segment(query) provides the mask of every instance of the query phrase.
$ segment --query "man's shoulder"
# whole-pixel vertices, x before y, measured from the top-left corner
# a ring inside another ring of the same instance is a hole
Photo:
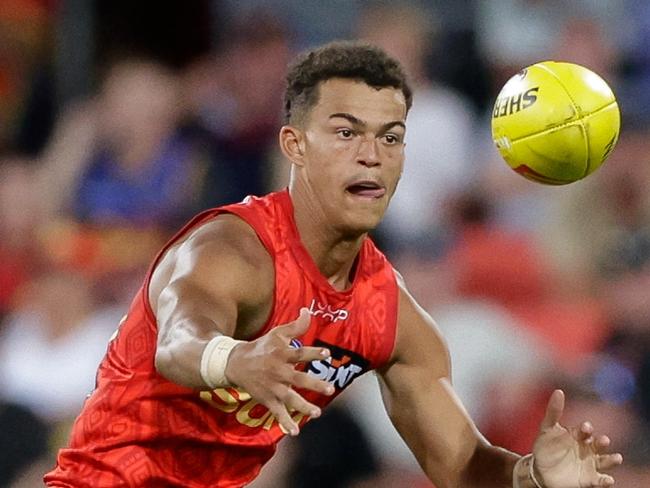
[[[227,214],[219,214],[200,223],[190,230],[171,246],[167,250],[153,272],[150,284],[150,300],[154,306],[157,298],[164,288],[173,282],[186,281],[203,290],[216,290],[220,293],[232,294],[243,307],[252,308],[266,304],[272,295],[275,274],[273,259],[259,240],[254,230],[244,221],[235,215]]]
[[[396,270],[394,270],[398,291],[399,308],[398,319],[398,327],[404,327],[416,322],[421,322],[429,324],[434,324],[433,320],[429,314],[416,299],[409,289],[402,275]]]
[[[184,253],[195,253],[209,259],[227,257],[240,260],[244,263],[257,267],[266,264],[272,264],[271,256],[250,224],[237,215],[224,212],[201,224],[188,235],[179,250]]]

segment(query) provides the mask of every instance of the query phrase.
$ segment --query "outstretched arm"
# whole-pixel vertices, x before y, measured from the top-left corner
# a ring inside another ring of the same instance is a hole
[[[271,411],[285,431],[297,435],[298,427],[290,414],[293,410],[312,417],[320,415],[320,409],[297,393],[294,388],[303,388],[330,395],[333,391],[331,385],[294,369],[297,363],[326,358],[329,353],[322,348],[312,347],[290,348],[290,339],[303,335],[309,326],[309,314],[304,310],[295,321],[275,328],[255,340],[245,340],[258,332],[270,312],[274,282],[273,263],[251,228],[237,217],[226,215],[204,225],[169,252],[159,264],[150,284],[150,299],[158,324],[158,341],[155,360],[157,371],[169,380],[188,387],[207,390],[217,387],[239,386]],[[230,346],[227,350],[219,349],[222,342]]]
[[[563,395],[558,391],[551,397],[540,435],[535,444],[535,455],[532,473],[530,467],[531,457],[523,458],[504,449],[491,445],[480,433],[457,397],[451,384],[450,363],[448,351],[434,323],[427,313],[419,307],[403,287],[400,297],[397,341],[390,364],[380,372],[380,384],[385,405],[393,423],[412,451],[428,477],[440,488],[537,488],[534,478],[545,488],[582,488],[608,486],[614,481],[609,476],[598,473],[597,469],[607,469],[621,462],[620,455],[597,456],[609,444],[606,438],[593,439],[590,428],[568,430],[558,424],[563,406]]]
[[[480,433],[462,405],[451,385],[450,362],[448,351],[433,321],[414,301],[403,288],[400,295],[397,341],[391,363],[379,374],[382,396],[390,418],[429,478],[440,488],[476,487],[487,488],[512,488],[512,471],[518,456],[501,449],[492,447]]]

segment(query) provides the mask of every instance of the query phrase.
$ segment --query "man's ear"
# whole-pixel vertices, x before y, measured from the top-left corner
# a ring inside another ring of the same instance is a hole
[[[281,150],[285,157],[294,164],[301,166],[304,164],[304,154],[305,146],[304,133],[299,129],[290,125],[285,125],[280,129],[279,138],[279,142]]]

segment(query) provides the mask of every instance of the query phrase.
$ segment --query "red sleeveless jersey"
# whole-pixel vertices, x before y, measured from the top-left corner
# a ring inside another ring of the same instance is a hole
[[[212,391],[198,391],[172,383],[157,373],[154,365],[157,331],[156,321],[148,300],[148,286],[153,269],[169,246],[191,230],[222,213],[232,213],[246,221],[255,231],[273,259],[275,268],[274,304],[269,319],[258,335],[296,319],[301,307],[308,307],[312,316],[309,331],[298,339],[301,344],[325,346],[331,349],[332,357],[305,365],[307,372],[336,386],[336,394],[330,397],[306,390],[299,393],[322,408],[362,373],[385,364],[392,352],[396,331],[398,291],[393,268],[368,237],[363,241],[352,286],[346,291],[336,291],[320,272],[301,242],[295,225],[290,195],[287,190],[260,198],[250,197],[241,203],[210,210],[198,215],[183,228],[159,254],[99,366],[96,389],[90,394],[73,427],[69,447],[60,451],[55,469],[44,477],[47,485],[62,487],[240,487],[251,481],[274,453],[276,444],[284,435],[273,415],[241,389],[225,388]],[[296,412],[294,419],[302,425],[308,420]]]

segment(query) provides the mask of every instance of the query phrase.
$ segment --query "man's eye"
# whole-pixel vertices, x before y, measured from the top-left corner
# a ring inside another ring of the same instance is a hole
[[[337,132],[337,134],[341,136],[342,138],[347,139],[351,138],[354,134],[352,130],[348,129],[339,129]]]
[[[383,136],[386,143],[392,145],[400,142],[400,138],[393,134],[387,134]]]

